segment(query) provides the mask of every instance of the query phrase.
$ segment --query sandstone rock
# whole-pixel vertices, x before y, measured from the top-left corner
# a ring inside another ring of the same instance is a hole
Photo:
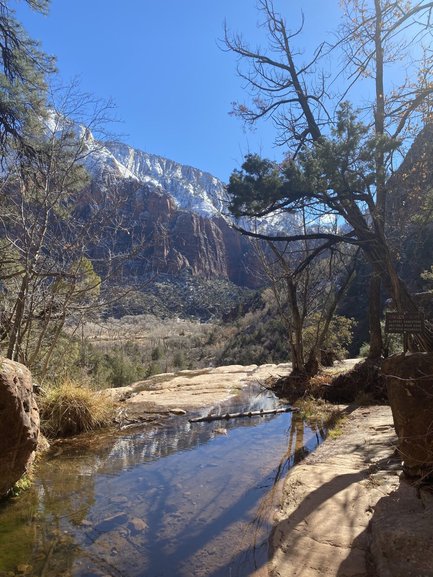
[[[433,476],[433,353],[397,354],[385,360],[382,366],[382,373],[385,377],[389,400],[391,407],[396,431],[399,438],[399,451],[404,462],[404,471],[410,476]]]
[[[175,275],[187,270],[191,275],[206,278],[223,278],[241,286],[256,288],[262,284],[257,272],[260,268],[260,263],[248,239],[232,229],[224,218],[219,217],[207,218],[193,211],[179,209],[174,199],[162,189],[149,184],[139,185],[120,180],[117,184],[125,197],[124,216],[136,236],[147,240],[136,258],[129,259],[122,272],[125,277],[145,275],[150,270],[157,270],[161,273]],[[130,250],[131,234],[117,234],[116,238],[117,250]],[[91,185],[92,201],[101,195],[95,182]],[[91,255],[95,258],[104,258],[103,249],[96,247]],[[143,268],[143,262],[147,262],[149,266]]]
[[[422,490],[418,493],[417,489],[403,480],[397,489],[388,496],[384,497],[377,503],[371,523],[371,550],[377,573],[380,577],[433,577],[433,540],[431,528],[431,522],[433,514],[433,495]]]
[[[171,414],[177,415],[181,416],[186,414],[187,413],[186,410],[179,408],[171,408],[170,411]]]
[[[39,436],[39,414],[32,389],[32,378],[30,372],[25,366],[7,359],[0,359],[0,366],[0,496],[6,494],[25,472],[33,459]]]
[[[120,513],[107,517],[94,526],[97,532],[105,533],[111,531],[121,525],[127,522],[128,518],[127,513]]]
[[[132,518],[130,521],[129,526],[131,530],[135,533],[138,533],[143,531],[147,529],[149,527],[148,526],[145,521],[144,521],[140,518]]]
[[[290,470],[285,480],[280,508],[270,541],[269,577],[365,577],[369,574],[369,525],[375,505],[383,496],[395,489],[399,479],[394,475],[378,479],[373,472],[388,464],[392,454],[395,437],[391,424],[391,415],[389,407],[376,407],[369,409],[358,409],[348,415],[343,425],[343,435],[333,440],[329,439],[319,447],[300,464]]]

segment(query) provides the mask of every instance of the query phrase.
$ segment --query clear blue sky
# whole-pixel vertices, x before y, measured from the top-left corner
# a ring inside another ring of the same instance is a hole
[[[22,3],[17,3],[17,16],[32,37],[40,41],[45,52],[56,56],[60,76],[66,82],[78,76],[83,91],[90,92],[102,99],[112,98],[117,107],[116,116],[123,122],[112,130],[122,135],[120,139],[135,147],[209,172],[226,182],[232,170],[239,167],[246,152],[259,152],[269,158],[280,159],[284,151],[273,147],[274,131],[270,122],[263,123],[253,132],[244,129],[240,119],[230,116],[231,102],[245,100],[245,93],[236,72],[236,58],[219,47],[218,39],[222,39],[224,20],[233,32],[240,32],[255,48],[261,41],[264,31],[258,27],[259,15],[256,9],[256,0],[52,0],[49,16],[32,14]],[[307,42],[314,43],[334,27],[338,14],[338,0],[276,0],[275,5],[297,15],[292,26],[297,27],[302,5],[308,25]]]

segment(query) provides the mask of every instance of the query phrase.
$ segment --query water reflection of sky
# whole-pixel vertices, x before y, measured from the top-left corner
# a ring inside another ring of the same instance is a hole
[[[36,486],[25,499],[31,500],[37,511],[32,520],[24,519],[29,550],[24,550],[14,564],[29,563],[46,577],[145,577],[214,577],[251,575],[256,565],[266,561],[267,524],[256,523],[259,505],[272,486],[276,475],[285,471],[294,458],[294,453],[312,449],[320,439],[320,432],[304,426],[297,416],[283,414],[207,423],[189,423],[186,417],[177,417],[169,427],[124,435],[102,445],[98,451],[80,451],[75,447],[44,463],[40,468]],[[264,394],[260,400],[255,391],[246,403],[231,405],[231,410],[273,408],[278,401]],[[0,512],[0,526],[4,517],[7,526],[22,518],[24,499]],[[0,558],[7,532],[0,535]],[[226,435],[215,432],[222,427],[226,428]],[[252,545],[255,540],[257,545],[255,556]],[[218,410],[228,411],[226,404]]]

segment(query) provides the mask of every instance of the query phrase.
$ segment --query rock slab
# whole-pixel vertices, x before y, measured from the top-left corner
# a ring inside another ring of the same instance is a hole
[[[371,549],[379,577],[433,577],[433,533],[432,529],[433,507],[433,495],[429,490],[423,489],[419,490],[408,482],[403,479],[398,488],[389,495],[381,499],[376,506],[371,525],[372,544]]]
[[[396,441],[390,407],[374,407],[366,409],[358,409],[348,415],[341,437],[329,439],[323,444],[302,463],[291,470],[285,482],[281,506],[270,544],[269,576],[274,577],[365,577],[370,574],[371,566],[369,525],[377,502],[398,486],[399,478],[390,467],[395,465],[392,457]]]
[[[21,477],[26,471],[33,459],[39,436],[39,414],[33,392],[31,372],[23,365],[4,358],[0,360],[0,496],[5,495]]]

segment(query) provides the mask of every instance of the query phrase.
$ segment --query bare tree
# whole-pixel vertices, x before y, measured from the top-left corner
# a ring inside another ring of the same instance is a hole
[[[273,182],[280,182],[273,195],[263,190],[263,176],[259,170],[233,173],[229,189],[235,199],[231,206],[237,214],[268,214],[277,210],[293,211],[304,207],[311,211],[325,211],[337,215],[347,223],[348,229],[337,234],[307,234],[304,238],[321,240],[323,250],[342,242],[359,245],[372,266],[371,307],[372,353],[378,355],[382,347],[379,323],[379,292],[381,279],[392,296],[397,310],[404,312],[416,311],[416,305],[396,272],[395,261],[386,238],[387,183],[402,142],[411,135],[411,129],[428,110],[432,92],[431,73],[432,60],[427,46],[419,57],[418,42],[431,37],[430,19],[433,3],[424,1],[410,2],[383,0],[366,1],[350,0],[343,2],[346,17],[339,40],[331,44],[321,43],[308,63],[300,62],[300,56],[294,47],[302,32],[302,27],[291,33],[283,17],[276,12],[271,0],[259,0],[259,8],[263,14],[269,37],[269,50],[251,50],[241,37],[226,35],[225,40],[227,48],[239,55],[241,61],[247,64],[249,72],[240,72],[255,95],[252,106],[238,105],[235,111],[247,122],[255,122],[260,118],[271,117],[279,129],[278,141],[288,147],[290,157],[283,168],[276,166],[264,172],[268,180],[273,169]],[[318,70],[322,58],[332,53],[335,58],[342,47],[347,57],[344,71],[339,71],[340,82],[346,71],[350,71],[340,98],[331,100],[330,91],[335,79]],[[373,83],[375,97],[362,111],[364,123],[360,123],[351,106],[342,101],[350,95],[350,88],[362,81]],[[387,75],[398,53],[399,61],[404,57],[413,77],[403,79],[399,87],[390,82]],[[428,332],[421,337],[421,346],[432,349],[433,336]],[[297,242],[300,235],[281,235],[280,241]]]
[[[346,247],[345,253],[332,247],[327,251],[321,251],[321,256],[317,259],[316,250],[318,246],[317,241],[304,239],[291,243],[252,239],[253,245],[258,256],[271,287],[277,307],[278,313],[286,328],[290,345],[293,376],[307,377],[316,374],[320,366],[321,352],[328,337],[332,321],[338,305],[346,292],[354,274],[358,252]],[[305,236],[310,232],[305,211],[300,211],[301,215],[298,224],[299,232]],[[305,345],[304,335],[307,328],[310,336],[308,346]],[[323,230],[329,230],[333,227],[329,222]],[[313,322],[315,326],[314,330],[310,329]],[[316,232],[322,229],[315,227]]]
[[[91,134],[106,124],[109,107],[79,93],[73,88],[63,93],[61,101],[62,109],[52,107],[43,125],[43,131],[33,135],[31,156],[10,154],[8,169],[2,183],[2,209],[0,221],[0,298],[2,321],[1,338],[7,357],[27,364],[40,378],[46,374],[56,346],[67,323],[77,326],[94,311],[105,305],[101,300],[101,282],[113,276],[138,249],[135,238],[129,239],[127,248],[116,246],[116,239],[126,231],[124,207],[128,198],[114,185],[98,196],[90,194],[89,179],[85,165],[101,146]],[[85,120],[85,124],[78,124],[71,111]]]

